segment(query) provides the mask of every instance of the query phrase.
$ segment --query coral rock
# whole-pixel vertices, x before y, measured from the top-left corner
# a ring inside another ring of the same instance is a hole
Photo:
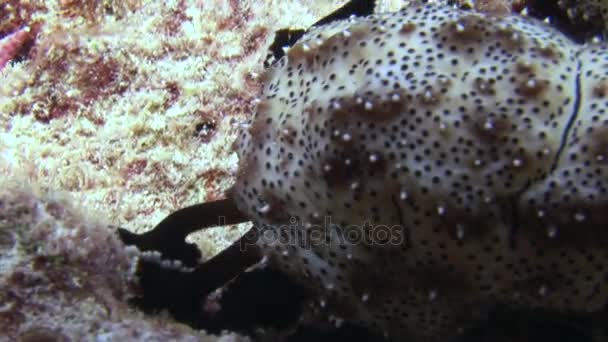
[[[146,317],[141,313],[133,311],[127,304],[127,299],[134,296],[136,292],[134,267],[139,254],[135,248],[126,248],[108,228],[91,217],[84,215],[65,198],[50,194],[37,194],[20,186],[3,181],[0,191],[0,313],[0,341],[81,341],[90,340],[133,341],[212,341],[218,338],[194,331],[165,317]],[[239,339],[236,335],[229,334],[232,338]]]

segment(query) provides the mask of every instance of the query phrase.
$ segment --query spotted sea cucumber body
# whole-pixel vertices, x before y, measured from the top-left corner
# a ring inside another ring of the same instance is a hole
[[[493,17],[432,3],[417,3],[397,12],[338,22],[312,29],[264,74],[264,92],[251,125],[236,141],[241,164],[234,191],[237,204],[258,225],[277,236],[260,240],[272,266],[281,269],[303,285],[318,292],[318,312],[363,324],[395,340],[442,340],[470,326],[495,303],[565,312],[594,312],[604,307],[608,297],[607,274],[608,208],[608,54],[605,46],[578,46],[547,25],[517,16]]]

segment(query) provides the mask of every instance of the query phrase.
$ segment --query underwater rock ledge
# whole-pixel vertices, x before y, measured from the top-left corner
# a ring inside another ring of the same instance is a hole
[[[0,341],[82,341],[86,340],[137,341],[247,341],[234,334],[215,336],[196,331],[176,322],[164,314],[148,316],[128,306],[127,300],[137,293],[134,272],[139,253],[136,249],[125,247],[100,219],[93,214],[73,205],[67,196],[37,190],[4,182],[0,188],[0,301]]]

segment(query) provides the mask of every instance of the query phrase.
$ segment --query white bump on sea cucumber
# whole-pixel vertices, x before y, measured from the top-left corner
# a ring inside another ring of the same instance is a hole
[[[270,204],[266,203],[264,204],[258,208],[258,212],[261,214],[265,214],[269,212],[271,208]]]
[[[441,216],[445,215],[446,211],[445,207],[441,205],[437,207],[437,213]]]
[[[456,229],[457,227],[456,235],[459,240],[462,240],[464,238],[465,230],[463,225],[458,223]]]
[[[484,124],[484,129],[487,130],[492,130],[494,127],[494,125],[492,121],[488,119]]]
[[[517,158],[512,161],[513,166],[519,168],[517,167],[521,167],[523,164],[523,163],[520,158],[519,160],[518,158],[517,160]]]

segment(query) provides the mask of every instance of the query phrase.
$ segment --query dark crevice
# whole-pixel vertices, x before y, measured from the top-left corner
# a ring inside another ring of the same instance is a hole
[[[563,132],[561,142],[550,170],[550,174],[554,172],[557,167],[558,163],[563,152],[566,146],[569,134],[577,118],[580,111],[581,99],[581,89],[580,85],[581,69],[581,65],[579,60],[577,66],[575,82],[575,96],[574,100],[573,109],[568,122]]]
[[[167,266],[158,260],[153,259],[141,258],[138,263],[137,275],[139,279],[139,292],[137,297],[130,301],[145,312],[153,312],[165,309],[169,311],[176,320],[195,327],[197,316],[205,315],[202,309],[202,303],[208,294],[221,287],[261,260],[261,254],[257,246],[249,244],[252,235],[256,231],[250,230],[246,235],[215,256],[203,263],[189,269]]]
[[[178,260],[191,268],[197,265],[201,255],[199,249],[193,244],[184,241],[190,233],[207,228],[246,222],[248,218],[239,211],[231,198],[193,205],[173,212],[164,219],[153,229],[140,235],[123,228],[118,228],[117,232],[122,241],[127,245],[133,245],[142,251],[158,251],[164,260]]]
[[[347,19],[352,16],[358,17],[362,17],[367,16],[373,14],[374,9],[376,1],[374,0],[352,0],[347,3],[327,16],[319,20],[312,25],[314,27],[321,26],[335,21]]]
[[[227,330],[255,336],[257,328],[272,328],[280,330],[286,329],[296,323],[302,312],[303,306],[310,294],[303,288],[294,283],[285,275],[278,271],[266,268],[257,268],[251,271],[243,273],[223,289],[217,303],[218,310],[199,317],[196,327],[215,334]]]
[[[604,37],[604,19],[600,13],[594,15],[585,20],[581,14],[573,16],[569,15],[567,8],[573,6],[578,0],[527,0],[525,3],[529,16],[542,20],[549,17],[551,20],[551,25],[578,43],[583,43],[595,37]]]
[[[165,268],[153,262],[143,261],[139,264],[138,273],[140,280],[141,296],[129,300],[132,305],[149,314],[155,314],[166,310],[178,321],[198,330],[204,330],[209,333],[217,334],[227,330],[255,336],[257,328],[285,329],[296,322],[302,310],[302,306],[308,294],[304,289],[298,286],[280,272],[265,268],[258,268],[248,272],[244,272],[221,288],[217,295],[207,297],[206,293],[199,292],[199,286],[205,286],[204,281],[194,273]]]
[[[359,17],[367,16],[373,14],[376,1],[374,0],[352,0],[347,3],[333,12],[314,23],[311,27],[318,27],[335,21],[347,19],[352,16]],[[279,61],[285,54],[284,47],[291,47],[303,36],[308,32],[308,30],[302,29],[297,29],[287,28],[276,31],[274,40],[269,49],[269,58],[264,63],[266,68],[272,65],[272,61]]]

